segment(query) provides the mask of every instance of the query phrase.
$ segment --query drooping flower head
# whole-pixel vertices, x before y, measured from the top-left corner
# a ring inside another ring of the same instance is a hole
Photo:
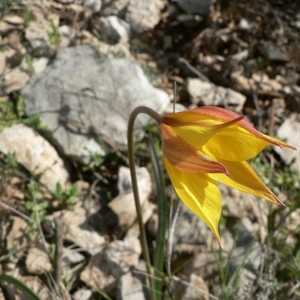
[[[285,206],[263,182],[246,161],[258,155],[267,145],[285,147],[295,150],[297,149],[277,139],[263,134],[258,131],[241,116],[225,109],[209,106],[198,108],[176,113],[168,114],[161,118],[160,124],[162,135],[162,147],[165,165],[175,189],[182,201],[208,225],[215,235],[222,247],[218,226],[222,208],[221,195],[217,182],[220,182],[237,189],[263,198],[280,205]]]

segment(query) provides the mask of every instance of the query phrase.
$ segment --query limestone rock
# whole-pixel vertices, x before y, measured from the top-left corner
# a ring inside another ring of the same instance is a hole
[[[122,20],[115,16],[111,16],[104,18],[105,17],[100,18],[99,22],[100,24],[100,30],[101,36],[104,40],[105,41],[111,43],[116,43],[120,42],[122,43],[126,43],[129,41],[131,32],[130,31],[130,25],[123,20]]]
[[[202,277],[194,274],[190,274],[192,275],[188,276],[187,280],[181,279],[183,280],[174,280],[174,293],[178,298],[180,294],[180,299],[185,300],[199,300],[197,299],[209,300],[209,292],[207,284],[205,282]],[[186,283],[184,282],[187,281]]]
[[[113,15],[117,16],[121,18],[124,17],[127,5],[128,5],[129,0],[104,0],[104,4],[102,9],[101,11],[101,15],[104,16],[109,16]]]
[[[104,153],[98,142],[98,137],[104,137],[116,146],[125,146],[127,142],[127,125],[130,114],[136,106],[145,105],[161,113],[169,102],[169,96],[161,90],[153,88],[143,73],[142,69],[137,65],[125,59],[97,59],[98,52],[90,46],[81,46],[83,47],[68,48],[58,52],[56,59],[40,74],[32,78],[29,83],[22,91],[27,115],[31,116],[38,114],[43,122],[47,125],[54,142],[63,149],[64,153],[80,160],[88,161],[94,153]],[[136,122],[136,127],[145,125],[149,119],[144,114]]]
[[[24,233],[26,230],[28,225],[26,221],[23,219],[19,217],[15,216],[11,216],[10,218],[9,216],[9,228],[6,228],[7,233],[6,238],[7,247],[8,251],[13,251],[14,249],[18,249],[22,250],[15,253],[16,257],[21,257],[26,249],[28,245],[28,241],[30,238],[28,234]]]
[[[136,218],[136,210],[133,195],[131,183],[130,170],[125,167],[119,167],[119,179],[118,186],[120,194],[109,203],[109,206],[116,215],[118,216],[119,226],[126,228],[130,227]],[[141,206],[143,206],[146,201],[147,200],[152,188],[150,174],[146,168],[138,168],[137,173],[139,193]]]
[[[80,279],[83,281],[95,291],[100,288],[111,295],[113,295],[116,293],[117,283],[120,277],[129,271],[132,266],[137,266],[139,261],[139,254],[134,251],[129,247],[125,245],[123,241],[114,241],[107,246],[104,251],[100,252],[92,257],[88,265],[81,274]]]
[[[75,300],[87,300],[91,299],[93,293],[92,290],[87,289],[83,289],[83,288],[78,290],[72,295],[72,299]]]
[[[0,76],[4,73],[6,66],[6,59],[5,55],[1,52],[0,53]]]
[[[60,34],[60,38],[61,40],[59,46],[61,48],[65,48],[69,46],[74,40],[76,35],[76,31],[73,27],[65,25],[58,27],[58,29]]]
[[[296,121],[290,119],[286,119],[283,124],[278,128],[277,135],[279,138],[285,140],[288,144],[292,145],[298,149],[298,151],[292,151],[291,149],[285,148],[281,149],[278,147],[274,147],[275,151],[279,154],[282,159],[287,165],[292,164],[291,167],[296,170],[300,173],[300,141],[299,137],[300,127],[300,123]]]
[[[40,174],[40,182],[46,185],[51,190],[55,190],[57,183],[60,183],[64,188],[68,181],[68,174],[64,167],[63,162],[52,145],[32,129],[21,124],[17,124],[3,130],[0,134],[0,151],[5,154],[12,153],[16,153],[17,161],[21,164],[33,174]]]
[[[119,281],[118,286],[117,300],[129,300],[133,299],[138,300],[146,300],[145,294],[143,290],[143,285],[141,281],[130,272],[128,272],[121,277]]]
[[[2,78],[3,83],[2,83],[5,87],[5,92],[8,94],[14,91],[16,91],[24,87],[29,79],[29,77],[28,73],[23,71],[20,67],[17,67],[7,74]]]
[[[157,25],[160,20],[160,12],[163,7],[163,1],[159,0],[154,0],[150,1],[146,0],[129,0],[129,3],[127,7],[126,17],[126,21],[130,24],[132,30],[136,32],[141,33],[153,29]]]
[[[96,254],[100,251],[106,246],[106,242],[105,238],[90,225],[86,217],[86,212],[79,201],[75,206],[74,211],[65,211],[63,218],[64,230],[63,228],[64,235],[64,239],[72,242],[80,247],[92,255]]]
[[[192,253],[198,252],[201,248],[205,248],[208,244],[209,245],[213,237],[212,233],[206,224],[187,207],[183,204],[180,204],[180,210],[177,221],[175,226],[174,235],[174,244],[173,248],[175,253],[179,253],[183,252]],[[193,230],[190,229],[193,228]]]
[[[267,236],[268,232],[268,225],[269,204],[267,200],[261,199],[250,194],[245,193],[229,187],[222,184],[219,184],[220,189],[222,194],[222,199],[223,209],[225,209],[227,216],[242,219],[247,216],[252,222],[256,222],[257,224],[256,228],[253,228],[253,231],[258,234],[260,242],[264,242]]]
[[[231,107],[237,111],[237,113],[241,111],[246,100],[245,96],[231,89],[226,88],[219,86],[217,86],[212,83],[202,80],[198,78],[188,78],[187,83],[187,88],[190,98],[191,102],[194,104],[210,105],[217,106],[222,105],[227,107]]]
[[[100,56],[101,57],[109,59],[120,58],[125,58],[129,60],[129,61],[133,61],[134,60],[133,57],[130,52],[128,45],[123,43],[119,43],[112,45],[99,41],[98,45],[97,46],[97,50]]]
[[[51,52],[52,47],[49,38],[51,31],[51,20],[58,27],[58,16],[54,14],[48,14],[39,9],[32,7],[31,11],[35,17],[34,21],[30,22],[28,26],[26,27],[25,32],[25,36],[34,50],[42,54],[49,55]],[[47,18],[46,15],[47,14]]]
[[[33,61],[34,74],[37,75],[43,72],[46,68],[49,60],[47,58],[43,57],[39,58],[34,58]]]
[[[89,9],[96,13],[98,13],[100,11],[102,4],[102,0],[85,0],[83,6],[85,9]]]
[[[28,254],[26,258],[26,269],[27,269],[29,273],[39,275],[44,274],[51,271],[52,270],[52,266],[48,255],[41,246],[39,247],[32,247],[28,250]]]

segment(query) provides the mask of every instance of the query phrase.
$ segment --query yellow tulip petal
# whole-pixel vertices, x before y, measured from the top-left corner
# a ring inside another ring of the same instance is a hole
[[[195,173],[224,173],[229,174],[225,166],[218,162],[212,160],[206,156],[199,150],[193,147],[189,144],[185,142],[185,140],[176,135],[172,128],[166,125],[162,124],[161,126],[162,138],[162,147],[164,155],[170,162],[174,166],[178,169],[184,172]]]
[[[230,177],[222,174],[208,174],[208,176],[217,181],[241,191],[263,198],[280,205],[285,206],[267,186],[263,183],[259,177],[248,163],[244,161],[242,162],[235,162],[222,160],[218,160],[222,163],[227,167],[230,173]]]
[[[220,123],[220,121],[215,119],[203,121],[195,120],[194,114],[185,114],[177,113],[168,115],[162,118],[162,123],[167,125],[171,127],[177,135],[183,137],[185,141],[191,145],[196,148],[200,148],[207,143],[207,141],[213,137],[216,133],[221,131],[226,128],[240,121],[244,116],[238,116],[234,119],[228,121],[224,123]],[[188,117],[191,117],[191,120],[188,120]],[[188,111],[184,112],[187,113]]]
[[[266,146],[273,145],[271,146],[277,145],[281,147],[287,147],[292,149],[296,149],[289,145],[284,143],[277,139],[262,134],[258,135],[248,131],[236,124],[221,131],[216,133],[204,146],[203,151],[206,149],[211,153],[212,153],[218,158],[219,158],[231,161],[241,161],[248,160],[254,157],[260,153]]]
[[[221,200],[221,193],[215,181],[206,174],[190,173],[181,172],[176,168],[164,157],[164,162],[177,194],[184,203],[188,207],[206,223],[213,232],[221,246],[223,248],[218,228],[219,221],[222,207]]]
[[[270,137],[261,133],[239,115],[231,111],[217,107],[206,106],[173,114],[169,114],[162,118],[162,122],[172,127],[176,134],[184,138],[188,143],[197,148],[201,148],[203,145],[218,158],[234,161],[239,161],[248,160],[254,157],[262,151],[266,146],[270,145],[290,148],[295,150],[296,148],[280,141],[280,140]]]

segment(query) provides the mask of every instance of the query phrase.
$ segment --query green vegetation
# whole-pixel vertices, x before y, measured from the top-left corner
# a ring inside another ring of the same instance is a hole
[[[61,42],[61,39],[58,26],[55,23],[53,19],[51,19],[51,25],[50,30],[47,31],[49,43],[53,46],[58,47]]]
[[[30,23],[31,22],[35,20],[35,16],[34,15],[29,9],[27,5],[26,4],[23,8],[22,16],[25,22],[25,24],[27,27]]]
[[[11,9],[14,5],[20,5],[22,1],[20,0],[1,0],[0,5],[0,21],[5,15],[9,14],[9,13]]]
[[[1,132],[4,128],[9,127],[15,124],[20,123],[20,119],[15,107],[14,103],[12,101],[8,101],[3,99],[0,99],[0,130]]]

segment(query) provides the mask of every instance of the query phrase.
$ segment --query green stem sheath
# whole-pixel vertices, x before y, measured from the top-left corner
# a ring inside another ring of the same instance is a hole
[[[150,294],[152,300],[156,300],[155,284],[154,283],[150,257],[147,242],[146,234],[144,226],[141,206],[139,196],[137,180],[135,165],[134,150],[134,123],[136,118],[138,114],[142,113],[146,114],[151,117],[159,123],[160,123],[161,117],[158,113],[151,109],[147,107],[143,106],[139,106],[133,110],[130,116],[128,124],[127,136],[128,142],[128,151],[129,165],[131,173],[132,186],[134,197],[140,234],[140,238],[143,256],[146,264],[147,272],[149,276]]]

